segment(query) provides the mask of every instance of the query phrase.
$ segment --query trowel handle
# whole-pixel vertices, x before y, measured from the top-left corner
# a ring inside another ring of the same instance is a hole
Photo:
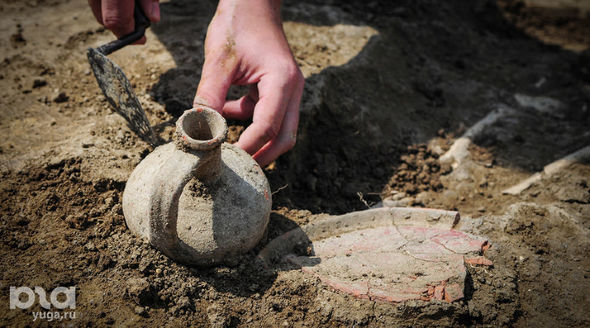
[[[136,0],[135,3],[134,13],[135,29],[133,32],[122,37],[117,40],[108,43],[97,48],[97,50],[105,56],[113,52],[122,48],[127,45],[131,44],[141,39],[144,35],[146,30],[150,25],[150,21],[144,13],[141,7],[140,1]]]
[[[139,0],[135,0],[134,16],[135,26],[135,30],[134,32],[129,35],[131,35],[138,31],[141,31],[140,36],[136,41],[142,36],[144,35],[145,31],[150,25],[150,21],[143,11]]]

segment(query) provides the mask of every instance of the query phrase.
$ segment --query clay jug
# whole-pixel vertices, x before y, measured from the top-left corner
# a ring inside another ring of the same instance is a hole
[[[132,232],[145,238],[155,247],[174,260],[191,265],[214,265],[232,261],[236,256],[253,248],[263,236],[269,219],[272,201],[268,182],[259,165],[244,151],[236,146],[224,142],[227,134],[227,125],[224,118],[215,110],[205,107],[198,107],[186,111],[177,121],[175,140],[156,149],[138,164],[127,182],[123,196],[123,211],[128,227]]]

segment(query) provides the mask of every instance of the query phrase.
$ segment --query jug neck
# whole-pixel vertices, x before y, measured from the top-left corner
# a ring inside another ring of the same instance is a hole
[[[216,181],[219,176],[221,169],[221,145],[226,139],[228,129],[225,119],[218,112],[211,108],[199,105],[199,106],[185,111],[176,123],[175,145],[181,150],[199,157],[199,163],[195,170],[195,177],[206,183],[210,183]]]

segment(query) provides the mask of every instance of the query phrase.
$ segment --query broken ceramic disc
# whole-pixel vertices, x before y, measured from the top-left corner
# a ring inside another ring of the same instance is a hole
[[[428,209],[396,208],[380,208],[330,217],[290,231],[272,241],[260,252],[259,257],[266,266],[278,268],[285,265],[297,266],[305,273],[319,278],[322,282],[336,290],[361,298],[392,303],[413,300],[429,301],[434,299],[452,302],[463,298],[466,275],[466,264],[491,265],[482,255],[489,245],[486,239],[452,229],[458,222],[460,216],[457,212]]]

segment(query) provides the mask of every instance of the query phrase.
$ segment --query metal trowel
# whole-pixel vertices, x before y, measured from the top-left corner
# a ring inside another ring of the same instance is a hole
[[[129,81],[120,67],[106,57],[113,52],[135,42],[143,37],[146,29],[150,26],[150,22],[143,12],[138,1],[136,1],[134,10],[135,30],[131,33],[101,46],[97,48],[88,48],[87,55],[89,62],[98,83],[104,95],[115,111],[119,114],[127,121],[129,128],[135,132],[140,138],[153,146],[157,146],[157,139],[144,111]]]

